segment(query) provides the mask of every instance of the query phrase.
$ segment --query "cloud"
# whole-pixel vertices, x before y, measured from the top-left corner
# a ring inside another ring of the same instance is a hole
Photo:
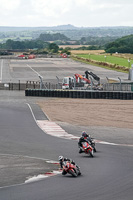
[[[3,12],[8,12],[6,11],[10,12],[8,11],[14,11],[17,7],[18,9],[19,3],[20,5],[21,0],[9,0],[11,1],[7,0],[0,0],[0,11]]]
[[[35,1],[37,0],[32,0],[32,6],[35,13],[43,15],[47,17],[61,17],[59,16],[65,13],[66,13],[72,9],[73,1],[69,0],[55,0],[57,1],[53,0],[50,0],[46,1],[48,0],[43,1],[45,0],[41,0]]]
[[[133,25],[133,18],[132,14],[133,2],[132,0],[110,0],[112,1],[106,0],[0,0],[0,25],[21,26],[51,26],[65,24],[72,24],[76,26],[105,26],[110,25],[108,26],[117,25]]]
[[[32,7],[33,9],[36,14],[39,14],[48,17],[60,18],[61,17],[65,14],[69,14],[73,15],[73,11],[77,17],[77,13],[82,19],[82,13],[84,16],[84,11],[88,17],[89,13],[90,12],[101,12],[101,14],[104,14],[104,12],[110,12],[117,10],[118,13],[119,11],[119,9],[123,9],[123,8],[131,6],[133,4],[132,0],[129,0],[125,2],[125,0],[114,0],[110,1],[106,0],[33,0],[31,1]],[[81,9],[81,13],[80,11]]]

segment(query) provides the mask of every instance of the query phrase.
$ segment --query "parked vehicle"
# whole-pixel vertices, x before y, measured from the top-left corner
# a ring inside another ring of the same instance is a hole
[[[89,156],[93,157],[93,147],[87,142],[83,142],[82,145],[83,149],[85,153],[91,155]]]
[[[63,171],[64,169],[66,173],[67,175],[67,173],[72,175],[73,177],[77,177],[78,175],[82,175],[81,174],[79,167],[78,167],[75,165],[74,165],[67,161],[64,161],[63,164]]]
[[[73,88],[77,87],[81,89],[86,89],[101,90],[103,89],[100,84],[100,78],[95,74],[91,72],[85,71],[85,75],[82,75],[77,73],[72,76],[68,76],[63,78],[62,85],[62,89],[75,89]],[[94,83],[95,82],[97,83]]]
[[[62,85],[62,89],[74,89],[74,87],[78,87],[83,88],[86,83],[87,85],[90,84],[90,80],[87,79],[83,76],[79,74],[74,74],[74,76],[68,76],[63,78]]]
[[[62,85],[62,89],[72,89],[74,86],[74,78],[69,76],[68,77],[64,77],[63,80]]]

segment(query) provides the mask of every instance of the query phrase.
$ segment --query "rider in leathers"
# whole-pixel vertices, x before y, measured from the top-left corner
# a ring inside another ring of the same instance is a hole
[[[74,165],[78,168],[80,168],[75,164],[74,160],[67,158],[62,157],[64,156],[59,156],[59,161],[61,169],[63,169],[63,162],[66,161],[67,161]],[[62,172],[62,175],[65,175],[67,173],[64,169]]]
[[[84,152],[83,148],[82,147],[82,142],[89,142],[90,145],[92,142],[92,138],[89,136],[91,135],[89,135],[84,131],[83,130],[82,135],[79,140],[78,145],[80,149],[79,152],[80,153]]]

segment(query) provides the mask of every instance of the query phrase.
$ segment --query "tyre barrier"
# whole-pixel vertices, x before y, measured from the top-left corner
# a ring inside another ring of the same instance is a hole
[[[111,91],[88,91],[80,90],[82,91],[76,90],[60,90],[54,89],[56,90],[44,89],[26,89],[25,92],[25,96],[29,96],[44,97],[51,97],[68,98],[74,98],[91,99],[114,99],[129,100],[133,100],[133,92]]]

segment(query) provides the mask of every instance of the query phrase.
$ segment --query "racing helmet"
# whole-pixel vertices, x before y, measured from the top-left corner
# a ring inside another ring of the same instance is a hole
[[[59,161],[63,160],[63,156],[59,156],[58,159]]]
[[[87,135],[85,131],[82,132],[82,137],[87,137]]]

